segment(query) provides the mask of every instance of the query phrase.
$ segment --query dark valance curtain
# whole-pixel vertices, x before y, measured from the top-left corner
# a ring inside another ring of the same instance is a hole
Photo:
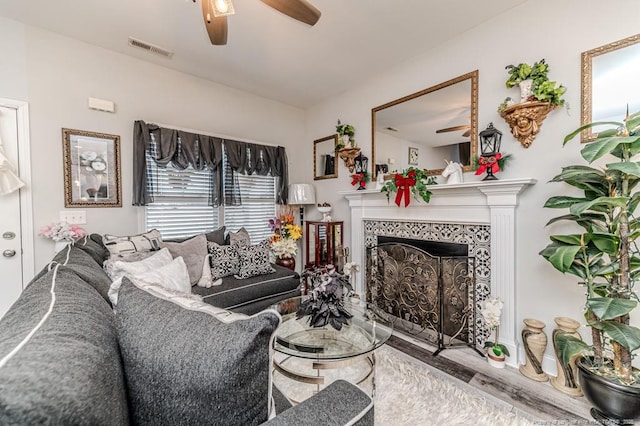
[[[147,151],[154,161],[161,167],[170,164],[176,168],[182,170],[190,166],[197,170],[212,170],[212,175],[209,200],[211,205],[220,205],[222,201],[222,139],[205,135],[200,135],[173,129],[162,128],[154,124],[148,124],[143,121],[139,120],[134,123],[134,150],[133,155],[134,159],[133,200],[133,205],[140,206],[145,205],[153,201],[153,182],[148,181],[147,170]]]
[[[134,123],[134,160],[133,205],[141,206],[153,202],[153,183],[148,181],[147,170],[147,152],[160,167],[169,164],[179,169],[184,169],[190,166],[197,170],[207,169],[213,171],[210,194],[210,204],[218,206],[224,202],[232,205],[240,203],[240,194],[234,173],[267,175],[269,173],[276,178],[276,204],[286,204],[288,196],[288,174],[287,157],[284,147],[269,146],[230,140],[224,140],[224,147],[227,157],[227,170],[223,171],[222,163],[223,153],[223,140],[216,137],[195,134],[178,130],[164,128],[139,120]],[[226,189],[223,195],[223,174],[225,178]]]
[[[287,204],[288,192],[288,170],[286,152],[284,147],[262,145],[231,140],[224,140],[224,147],[226,154],[228,165],[232,172],[251,175],[255,173],[259,175],[266,175],[270,174],[276,178],[276,204]],[[235,198],[233,194],[226,192],[225,198]]]

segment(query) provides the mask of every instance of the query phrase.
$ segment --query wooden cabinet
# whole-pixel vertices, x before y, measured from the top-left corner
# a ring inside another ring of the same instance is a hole
[[[305,235],[306,247],[305,267],[322,266],[329,264],[333,264],[338,270],[342,270],[344,260],[343,255],[343,222],[320,222],[307,221]]]

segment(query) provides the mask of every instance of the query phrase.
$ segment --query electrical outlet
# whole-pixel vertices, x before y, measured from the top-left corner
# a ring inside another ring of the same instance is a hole
[[[64,221],[70,224],[86,224],[86,211],[72,210],[74,211],[60,211],[60,221]]]

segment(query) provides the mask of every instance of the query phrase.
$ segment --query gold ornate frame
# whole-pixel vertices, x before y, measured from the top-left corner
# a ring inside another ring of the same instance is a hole
[[[338,176],[338,151],[337,147],[338,139],[338,135],[334,134],[314,141],[313,158],[314,156],[313,164],[314,176],[314,180],[319,180],[337,178]],[[334,173],[326,175],[318,175],[317,152],[317,145],[324,142],[328,141],[333,139],[334,143]]]
[[[64,187],[65,207],[121,207],[120,156],[120,136],[108,134],[62,128]]]
[[[581,84],[581,126],[593,122],[592,115],[592,61],[594,57],[601,55],[633,45],[640,42],[640,34],[637,34],[587,51],[581,53],[581,69],[582,73]],[[584,130],[581,134],[581,142],[585,143],[596,139],[597,135],[590,128]]]
[[[374,181],[376,177],[375,164],[375,142],[376,112],[413,99],[469,79],[471,80],[470,106],[471,108],[470,133],[470,158],[472,159],[477,155],[478,143],[478,79],[479,71],[476,70],[436,85],[415,93],[403,97],[379,106],[372,108],[371,125],[372,144],[371,155],[372,178]],[[438,175],[442,173],[444,169],[432,169],[425,171],[430,175]],[[463,172],[468,172],[473,170],[473,164],[463,166]]]

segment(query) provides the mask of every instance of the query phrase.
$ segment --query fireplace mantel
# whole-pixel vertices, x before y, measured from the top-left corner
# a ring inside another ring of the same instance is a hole
[[[408,222],[429,222],[463,224],[489,224],[491,229],[491,296],[500,298],[504,303],[500,332],[501,342],[508,346],[511,353],[517,354],[517,341],[516,304],[515,243],[516,235],[515,210],[518,205],[519,194],[538,181],[533,178],[522,178],[491,181],[478,181],[455,184],[444,184],[431,186],[432,196],[428,204],[413,197],[408,208],[395,206],[393,197],[388,200],[385,194],[378,189],[344,191],[339,193],[348,200],[351,212],[350,243],[353,261],[364,266],[365,252],[363,220],[374,219]],[[359,294],[364,295],[363,274],[359,274],[354,288]],[[517,357],[511,357],[510,364],[517,365]]]

